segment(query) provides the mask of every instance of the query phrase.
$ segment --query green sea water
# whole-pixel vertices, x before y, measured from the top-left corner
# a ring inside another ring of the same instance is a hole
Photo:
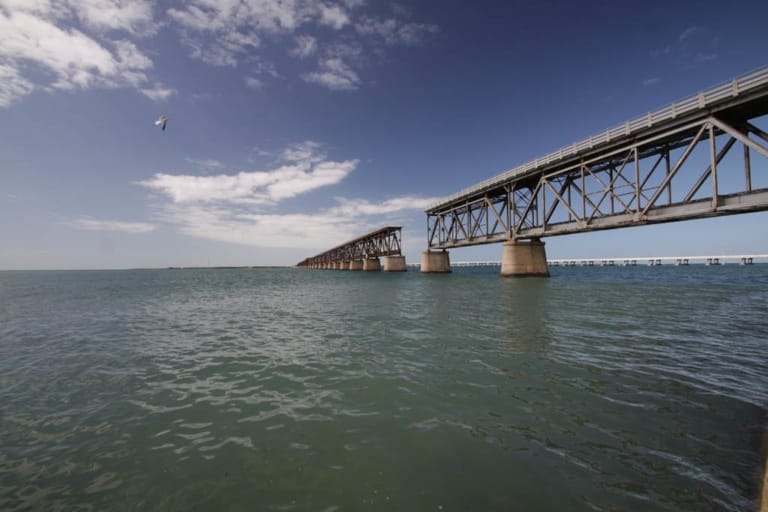
[[[285,269],[211,269],[33,272],[0,272],[0,510],[187,511],[469,511],[750,511],[756,508],[762,475],[768,403],[768,265],[695,267],[553,268],[550,279],[502,279],[495,268],[459,268],[449,275]]]

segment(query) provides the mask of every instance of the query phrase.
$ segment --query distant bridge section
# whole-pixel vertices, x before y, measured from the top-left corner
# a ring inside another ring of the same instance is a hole
[[[512,265],[502,275],[548,275],[542,237],[681,220],[768,210],[768,134],[755,123],[768,113],[768,67],[690,97],[508,171],[454,194],[427,209],[428,251],[491,243],[505,242],[503,259]]]
[[[406,271],[405,258],[402,254],[402,226],[387,226],[354,239],[317,255],[305,259],[297,264],[298,267],[316,269],[361,270],[378,270],[382,269],[379,257],[384,257],[384,263],[383,270],[388,271]]]

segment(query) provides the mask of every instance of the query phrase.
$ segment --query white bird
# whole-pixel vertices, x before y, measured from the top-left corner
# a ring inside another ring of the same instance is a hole
[[[163,131],[165,131],[168,119],[166,115],[162,115],[155,121],[155,125],[160,126]]]

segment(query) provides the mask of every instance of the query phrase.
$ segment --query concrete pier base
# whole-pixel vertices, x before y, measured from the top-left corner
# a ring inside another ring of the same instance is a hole
[[[341,261],[340,264],[340,270],[349,270],[350,266],[350,261]]]
[[[385,256],[383,259],[383,270],[386,272],[402,272],[407,270],[406,264],[405,257],[401,255],[394,255],[390,256]]]
[[[421,258],[421,267],[420,269],[422,273],[447,273],[451,272],[449,253],[445,251],[434,252],[429,250],[422,253]]]
[[[350,263],[349,270],[354,271],[358,271],[363,269],[363,261],[361,260],[351,260]]]
[[[549,273],[544,245],[546,245],[538,239],[533,239],[529,241],[515,241],[504,243],[501,264],[501,276],[524,277],[528,276],[549,277]]]
[[[381,270],[381,266],[380,261],[378,257],[373,257],[371,258],[367,258],[363,261],[363,265],[362,270],[367,271],[377,271]]]

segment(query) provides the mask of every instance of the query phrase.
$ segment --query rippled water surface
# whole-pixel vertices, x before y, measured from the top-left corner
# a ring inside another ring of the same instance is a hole
[[[281,269],[157,270],[73,272],[0,272],[0,510],[263,510],[292,511],[413,510],[627,510],[752,511],[755,507],[761,479],[763,440],[768,402],[768,265],[716,267],[554,268],[551,279],[501,279],[497,269],[456,269],[450,276]]]

